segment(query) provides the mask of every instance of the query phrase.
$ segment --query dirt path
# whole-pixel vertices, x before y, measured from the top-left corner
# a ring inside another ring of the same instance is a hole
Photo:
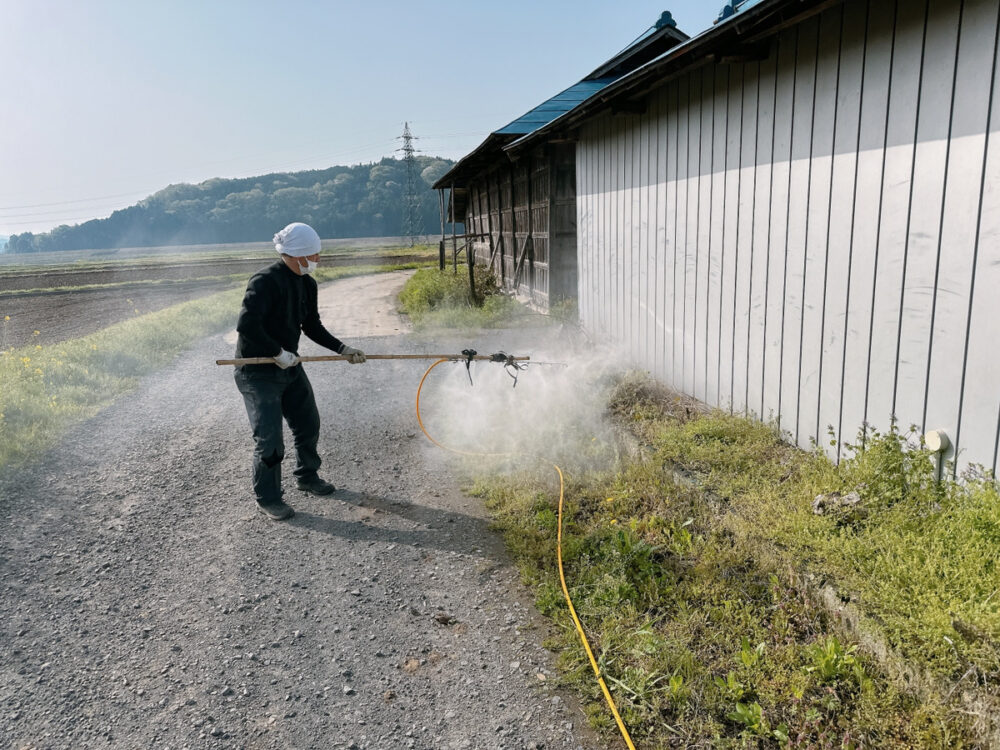
[[[325,475],[340,488],[331,499],[286,492],[298,512],[291,523],[270,523],[254,511],[249,492],[250,433],[230,371],[211,363],[232,350],[221,335],[200,343],[167,370],[146,380],[138,392],[79,428],[34,464],[0,479],[0,747],[77,748],[598,748],[571,699],[552,690],[552,657],[539,645],[544,633],[479,502],[462,495],[444,460],[416,430],[412,400],[424,362],[387,362],[309,369],[323,421],[320,446]],[[410,351],[427,346],[403,335],[388,303],[400,276],[335,281],[324,289],[325,314],[333,332],[370,351]],[[522,333],[499,334],[488,344],[501,349]]]

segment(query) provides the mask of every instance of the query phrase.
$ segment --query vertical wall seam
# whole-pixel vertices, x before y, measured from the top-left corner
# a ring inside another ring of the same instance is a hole
[[[884,127],[883,150],[880,177],[880,188],[877,214],[871,301],[866,362],[866,376],[864,393],[863,424],[867,428],[871,377],[871,358],[875,319],[875,309],[877,297],[877,286],[885,187],[885,177],[888,147],[889,122],[891,111],[892,91],[895,45],[898,20],[899,0],[895,1],[893,14],[892,37],[890,45],[889,70],[886,100],[886,110]]]
[[[599,148],[593,157],[593,179],[595,202],[598,218],[597,234],[598,240],[594,256],[595,270],[592,280],[595,300],[593,307],[595,326],[599,325],[603,335],[607,335],[604,328],[605,307],[604,303],[605,287],[608,279],[607,266],[608,245],[606,206],[608,190],[606,167],[609,157],[609,142],[607,130],[607,118],[602,118],[598,123]]]
[[[590,207],[589,225],[587,233],[589,237],[587,252],[587,277],[586,281],[587,297],[587,317],[593,327],[594,315],[594,274],[597,268],[597,261],[596,252],[598,243],[597,234],[597,162],[595,155],[594,139],[592,135],[591,144],[584,157],[587,161],[587,183],[590,188],[587,199],[587,203]],[[584,280],[582,275],[577,283],[581,291],[584,289]],[[601,146],[600,133],[597,133],[597,145]],[[587,128],[592,132],[593,128]]]
[[[615,188],[615,180],[613,167],[615,142],[614,141],[614,121],[609,117],[606,124],[606,135],[607,139],[606,160],[602,182],[608,187],[604,192],[605,230],[606,239],[605,256],[605,277],[602,292],[603,292],[602,309],[606,336],[610,338],[612,334],[612,269],[614,241],[612,233],[613,221],[613,203]]]
[[[653,97],[653,111],[648,132],[648,156],[651,161],[648,175],[651,192],[649,199],[650,216],[647,227],[647,239],[649,246],[649,253],[647,257],[647,271],[646,284],[647,303],[653,306],[647,310],[647,321],[652,309],[652,319],[647,327],[646,346],[649,353],[648,361],[656,363],[655,342],[656,324],[657,320],[655,303],[656,299],[655,284],[657,250],[659,205],[658,199],[659,169],[658,130],[662,117],[661,112],[662,90]],[[652,273],[650,273],[650,263],[652,263]]]
[[[684,221],[685,225],[685,240],[682,258],[683,281],[682,292],[682,315],[681,322],[683,331],[681,353],[681,382],[686,386],[686,346],[688,335],[686,314],[688,307],[687,285],[688,277],[688,254],[691,243],[690,239],[691,235],[689,220],[691,205],[690,195],[691,177],[690,171],[691,163],[691,153],[692,131],[691,123],[692,105],[692,92],[693,74],[688,74],[688,87],[686,145],[685,164],[686,162],[685,192],[686,196]],[[697,245],[697,233],[694,240]],[[683,386],[681,390],[688,390]]]
[[[607,147],[604,131],[604,123],[598,119],[595,129],[597,147],[589,158],[591,171],[592,203],[595,212],[594,221],[594,247],[591,253],[593,268],[589,279],[591,290],[590,312],[592,324],[595,330],[599,330],[600,306],[604,276],[601,272],[604,262],[604,227],[603,204],[605,191],[602,178],[603,165]]]
[[[760,130],[759,126],[760,104],[760,77],[761,65],[758,60],[757,68],[756,104],[755,121],[755,133],[753,163],[753,179],[751,205],[751,221],[749,247],[750,251],[750,259],[748,275],[748,288],[747,297],[748,307],[746,319],[746,332],[747,344],[745,356],[745,376],[744,413],[749,415],[753,413],[750,409],[749,399],[750,367],[750,353],[751,325],[753,306],[753,276],[755,249],[756,210],[757,186],[757,163],[759,148]]]
[[[671,315],[671,362],[672,384],[674,388],[679,388],[676,369],[677,357],[677,324],[676,317],[677,295],[677,256],[678,250],[679,204],[680,153],[679,146],[680,114],[680,79],[677,81],[677,105],[675,109],[674,160],[675,177],[674,182],[675,199],[674,204],[674,229],[672,282]]]
[[[836,158],[837,121],[839,110],[839,91],[842,62],[845,11],[841,8],[837,67],[833,115],[833,129],[831,147],[831,162],[829,182],[830,186],[827,210],[825,248],[825,257],[823,269],[823,285],[822,304],[820,322],[820,339],[817,393],[816,436],[818,441],[820,433],[820,417],[823,400],[823,393],[822,389],[825,340],[825,330],[830,252],[830,232],[832,223],[833,179],[835,171]],[[840,435],[835,436],[839,445]]]
[[[703,121],[704,95],[704,70],[699,75],[701,82],[701,94],[699,103],[698,140],[698,166],[694,254],[694,288],[693,311],[692,352],[692,395],[697,395],[697,345],[699,286],[700,226],[701,191],[702,171],[702,157],[704,133],[702,125]]]
[[[1000,47],[1000,9],[998,11],[995,34],[993,57],[993,67],[991,72],[990,93],[988,102],[982,165],[971,273],[968,309],[962,367],[961,382],[959,392],[959,403],[954,446],[956,460],[960,449],[968,357],[971,335],[971,330],[981,232],[983,210],[991,131],[990,125],[993,119],[994,98],[997,79],[998,51]],[[992,471],[996,472],[996,441]],[[998,431],[996,440],[1000,440],[1000,425]],[[957,459],[954,464],[957,468]]]
[[[622,285],[622,335],[623,341],[629,339],[628,332],[632,330],[633,322],[633,313],[631,301],[632,290],[631,285],[635,262],[634,229],[636,220],[634,207],[635,193],[635,177],[637,165],[634,156],[635,142],[637,135],[637,129],[629,119],[624,123],[625,137],[625,147],[623,180],[625,184],[623,192],[623,199],[627,202],[625,207],[629,218],[623,227],[623,247],[628,247],[628,274],[623,274]],[[628,236],[624,238],[625,230]]]
[[[629,213],[630,217],[629,228],[629,276],[627,281],[628,293],[628,331],[634,331],[636,324],[635,300],[630,299],[637,291],[633,286],[633,280],[638,265],[637,226],[636,202],[640,200],[637,183],[637,175],[642,175],[638,160],[635,156],[636,149],[640,139],[641,127],[639,123],[631,124],[628,130],[631,144],[627,158],[629,165]],[[641,216],[641,204],[638,211]],[[632,340],[631,334],[627,337]]]
[[[728,150],[729,122],[729,108],[732,65],[726,69],[726,111],[724,145],[723,183],[722,188],[723,192],[722,223],[720,262],[720,282],[718,334],[718,366],[717,373],[716,406],[721,408],[722,325],[723,299],[725,295],[725,272],[726,248],[725,239],[726,235],[727,199]]]
[[[740,134],[738,155],[736,200],[737,199],[734,273],[734,298],[731,355],[730,396],[730,414],[734,413],[733,405],[735,392],[735,355],[736,317],[737,304],[736,295],[738,287],[739,263],[740,246],[739,242],[740,228],[740,217],[742,209],[741,193],[742,187],[742,167],[743,145],[745,126],[744,111],[746,64],[742,68],[740,99]]]
[[[608,116],[607,125],[608,150],[606,169],[603,180],[607,186],[605,197],[605,219],[607,239],[606,254],[606,274],[605,278],[603,307],[606,329],[605,334],[609,339],[613,337],[613,270],[615,238],[613,233],[614,229],[616,181],[615,168],[616,150],[614,123],[612,118]]]
[[[772,106],[772,132],[770,156],[771,163],[769,185],[767,239],[765,257],[765,280],[763,302],[762,364],[761,369],[761,399],[760,414],[762,421],[765,417],[764,412],[766,386],[765,381],[766,377],[768,341],[767,336],[768,308],[770,262],[770,254],[774,197],[773,193],[775,165],[775,146],[777,122],[777,103],[778,81],[781,47],[781,36],[778,34],[775,45],[774,91]]]
[[[718,70],[712,67],[712,102],[711,125],[711,144],[709,172],[710,176],[709,191],[708,240],[706,282],[705,346],[704,351],[704,401],[709,402],[709,378],[708,371],[710,334],[708,328],[710,318],[711,296],[712,249],[715,181],[715,127],[716,107],[718,95]]]
[[[837,462],[840,462],[843,437],[844,382],[846,373],[847,344],[849,333],[851,285],[858,191],[858,176],[861,147],[861,136],[864,108],[864,88],[866,71],[871,10],[870,0],[866,4],[866,21],[862,51],[862,59],[859,90],[858,130],[856,139],[855,160],[850,227],[844,324],[843,335],[843,349],[840,378],[840,391],[837,430]]]
[[[921,55],[918,76],[918,85],[914,127],[913,150],[911,165],[907,218],[904,240],[902,272],[896,346],[894,361],[893,392],[891,410],[892,418],[895,419],[898,390],[899,366],[906,283],[906,275],[910,242],[910,229],[913,212],[913,201],[915,170],[918,145],[917,137],[919,130],[922,93],[923,73],[926,51],[927,31],[929,23],[929,8],[930,0],[925,0],[925,14],[922,34]]]
[[[625,150],[626,132],[619,118],[615,118],[617,161],[615,167],[616,188],[615,195],[615,258],[616,280],[613,298],[613,337],[619,346],[622,344],[620,335],[624,328],[623,314],[624,254],[624,236],[625,214],[624,196],[627,165],[625,157]]]
[[[661,124],[664,119],[661,106],[663,97],[666,89],[662,89],[656,98],[656,115],[654,119],[656,136],[655,151],[655,189],[653,199],[653,240],[651,244],[653,255],[653,273],[651,279],[647,278],[647,290],[651,290],[649,301],[652,306],[653,329],[652,350],[652,360],[654,364],[654,373],[660,364],[659,360],[657,343],[659,339],[658,328],[659,319],[658,312],[659,295],[658,291],[659,277],[658,279],[659,234],[658,230],[660,218],[659,195],[660,171],[660,132]],[[649,150],[654,153],[652,145]]]
[[[805,210],[806,215],[802,272],[802,286],[801,290],[798,369],[798,378],[796,392],[796,419],[795,442],[799,444],[799,429],[801,410],[802,372],[802,361],[804,338],[806,276],[808,265],[808,247],[810,223],[811,189],[812,168],[814,159],[815,133],[816,92],[818,81],[819,57],[819,24],[817,20],[817,37],[815,53],[810,129],[809,152],[809,163],[807,173],[807,188]]]
[[[921,423],[921,432],[927,432],[927,415],[934,336],[941,254],[948,192],[950,159],[955,109],[955,96],[958,72],[958,62],[960,53],[965,0],[960,0],[950,101],[950,106],[944,165],[939,230],[936,253],[930,323],[928,333],[928,342],[923,405]]]
[[[783,263],[781,329],[779,348],[778,377],[778,406],[777,423],[780,431],[782,411],[784,356],[785,316],[787,305],[786,295],[788,280],[788,252],[790,228],[792,180],[792,175],[791,171],[794,153],[793,148],[795,137],[795,121],[797,86],[797,76],[799,64],[799,42],[802,24],[795,26],[795,46],[792,69],[792,93],[788,151],[789,173],[786,200],[786,219]]]
[[[632,141],[634,137],[634,130],[631,122],[622,121],[623,138],[622,145],[623,150],[622,167],[622,233],[621,276],[620,321],[621,343],[627,345],[626,331],[631,330],[631,314],[628,290],[632,268],[633,251],[632,244],[632,225],[634,220],[632,202],[632,180],[634,176],[634,161],[632,157]]]
[[[649,234],[650,218],[655,215],[653,211],[653,198],[650,192],[654,183],[653,171],[654,167],[652,143],[652,128],[655,121],[655,95],[647,99],[646,126],[640,145],[641,158],[645,161],[646,182],[642,186],[642,174],[640,170],[640,201],[644,199],[645,211],[640,213],[646,217],[646,232],[640,237],[641,251],[640,264],[643,270],[639,275],[638,291],[639,301],[639,316],[640,328],[644,334],[640,342],[640,347],[642,352],[641,361],[647,363],[652,361],[649,346],[649,333],[650,327],[648,303],[652,298],[649,292],[650,278],[649,271],[650,259],[653,249]],[[641,315],[643,306],[645,306],[645,316]]]

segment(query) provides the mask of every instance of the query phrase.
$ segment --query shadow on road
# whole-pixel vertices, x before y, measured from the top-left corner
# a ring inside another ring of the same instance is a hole
[[[369,522],[330,518],[305,511],[296,511],[296,515],[288,521],[290,525],[354,541],[372,541],[403,544],[415,547],[430,548],[485,557],[501,562],[507,561],[505,555],[497,541],[496,532],[492,531],[487,520],[468,515],[346,490],[338,490],[334,497],[342,502],[400,518],[423,525],[425,529],[400,529]]]

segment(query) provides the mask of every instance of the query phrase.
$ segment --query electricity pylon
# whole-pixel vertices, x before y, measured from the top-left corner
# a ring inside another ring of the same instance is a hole
[[[406,169],[406,181],[403,199],[402,234],[408,238],[409,246],[413,247],[422,229],[420,218],[420,202],[418,192],[418,183],[417,164],[414,156],[417,151],[412,144],[417,138],[411,134],[408,123],[406,121],[401,139],[404,145],[396,151],[402,151]]]

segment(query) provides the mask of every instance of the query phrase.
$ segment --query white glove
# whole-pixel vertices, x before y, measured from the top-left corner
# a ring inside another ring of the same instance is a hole
[[[351,364],[360,364],[366,362],[366,357],[363,351],[345,345],[341,353],[342,356],[346,357]]]
[[[286,369],[299,364],[300,358],[293,353],[287,351],[282,348],[277,356],[273,357],[274,362],[282,369]]]

